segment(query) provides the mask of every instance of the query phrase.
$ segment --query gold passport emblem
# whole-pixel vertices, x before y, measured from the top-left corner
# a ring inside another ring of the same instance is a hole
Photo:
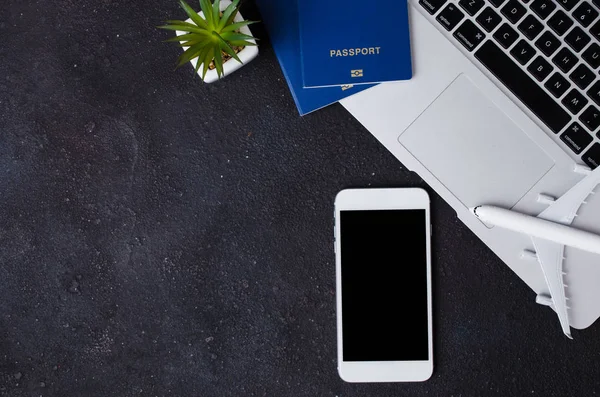
[[[358,69],[356,70],[351,70],[351,77],[355,78],[359,77],[363,77],[363,69]]]
[[[342,91],[349,90],[347,89],[353,88],[353,85],[342,85],[341,87]]]

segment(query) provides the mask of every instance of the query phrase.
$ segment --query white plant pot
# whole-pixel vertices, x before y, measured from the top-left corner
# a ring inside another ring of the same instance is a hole
[[[223,63],[223,77],[227,76],[251,61],[258,55],[258,46],[245,46],[237,55],[243,63],[241,63],[232,58]],[[209,69],[206,74],[203,80],[206,83],[211,83],[218,80],[218,74],[216,69]],[[231,0],[221,0],[220,5],[221,12],[223,11],[231,4]],[[240,30],[240,33],[252,36],[251,32],[248,26],[243,26]],[[234,19],[234,22],[240,22],[244,20],[243,16],[239,12]],[[195,68],[200,60],[197,58],[190,61],[193,67]],[[202,78],[203,65],[202,64],[198,70],[198,75]],[[188,32],[176,31],[177,37]],[[250,40],[247,40],[255,44],[257,43],[254,39]],[[185,22],[194,23],[190,18]],[[188,47],[182,47],[183,51],[187,50]],[[204,18],[202,11],[198,14]]]

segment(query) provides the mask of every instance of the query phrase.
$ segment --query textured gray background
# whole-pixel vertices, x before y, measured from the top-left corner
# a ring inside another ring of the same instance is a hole
[[[436,373],[424,384],[345,385],[336,374],[333,231],[333,198],[340,189],[353,186],[426,186],[416,175],[406,170],[338,104],[303,118],[299,118],[263,27],[257,24],[253,32],[261,38],[260,57],[219,84],[203,85],[188,68],[172,71],[178,48],[161,42],[168,34],[153,27],[167,19],[184,17],[175,1],[65,0],[43,1],[4,0],[0,1],[0,396],[370,396],[593,395],[600,391],[600,330],[598,323],[567,341],[552,310],[535,305],[533,293],[456,219],[454,212],[431,190],[434,226],[433,265]],[[242,8],[248,18],[261,18],[251,1]]]

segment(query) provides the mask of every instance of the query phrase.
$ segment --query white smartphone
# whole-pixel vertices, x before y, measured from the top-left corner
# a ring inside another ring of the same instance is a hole
[[[348,382],[394,382],[427,380],[433,373],[431,263],[430,246],[431,242],[430,205],[428,194],[422,189],[350,189],[341,191],[335,198],[335,228],[338,370],[342,379]]]

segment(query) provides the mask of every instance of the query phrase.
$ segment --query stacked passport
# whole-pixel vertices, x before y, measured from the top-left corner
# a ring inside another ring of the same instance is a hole
[[[338,101],[343,98],[366,89],[376,83],[411,79],[412,73],[408,19],[408,8],[406,0],[373,0],[365,2],[337,0],[257,0],[263,20],[268,30],[271,41],[299,111],[303,115]]]

